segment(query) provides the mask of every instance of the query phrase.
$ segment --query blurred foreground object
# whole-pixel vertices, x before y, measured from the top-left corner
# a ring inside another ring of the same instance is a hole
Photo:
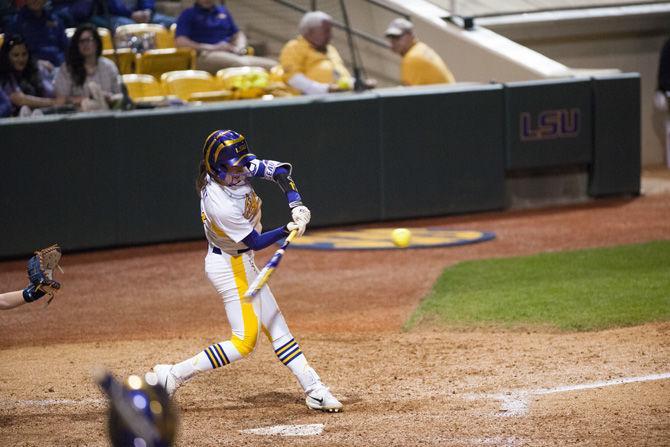
[[[166,447],[173,446],[175,441],[178,421],[178,413],[164,388],[158,384],[157,376],[153,373],[147,373],[143,378],[136,375],[129,376],[124,383],[120,383],[108,371],[100,371],[95,374],[96,382],[110,399],[109,416],[109,436],[114,447]]]

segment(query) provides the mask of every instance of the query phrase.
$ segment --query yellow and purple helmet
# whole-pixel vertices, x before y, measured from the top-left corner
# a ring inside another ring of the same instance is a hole
[[[245,168],[250,161],[256,159],[255,155],[249,152],[248,146],[245,137],[237,132],[232,130],[216,130],[209,135],[206,139],[203,148],[203,157],[207,173],[212,176],[224,181],[228,172],[228,168],[237,166]]]
[[[109,373],[101,374],[97,380],[102,389],[109,397],[110,401],[108,417],[109,438],[113,447],[139,446],[172,447],[175,443],[179,419],[178,408],[171,400],[166,390],[158,383],[155,374],[149,373],[142,377],[134,375],[129,376],[123,383],[118,381]]]

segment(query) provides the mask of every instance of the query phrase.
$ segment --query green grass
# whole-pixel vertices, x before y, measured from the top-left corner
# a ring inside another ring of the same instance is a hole
[[[509,327],[551,326],[564,330],[585,331],[636,325],[653,321],[670,320],[670,240],[645,244],[555,253],[548,253],[525,257],[463,262],[444,271],[434,286],[405,325],[407,330],[424,322],[461,326],[499,325]]]

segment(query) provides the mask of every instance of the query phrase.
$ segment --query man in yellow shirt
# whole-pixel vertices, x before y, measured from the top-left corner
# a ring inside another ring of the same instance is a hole
[[[402,56],[401,69],[401,80],[404,85],[420,85],[450,83],[455,83],[454,76],[440,57],[435,51],[415,37],[413,24],[407,20],[402,18],[392,20],[384,34],[389,40],[392,51]]]
[[[300,36],[287,42],[281,51],[279,59],[287,84],[297,91],[303,94],[321,94],[325,93],[352,90],[354,82],[351,75],[345,66],[336,48],[329,43],[332,37],[332,17],[323,11],[312,11],[305,14],[301,20],[299,26]]]

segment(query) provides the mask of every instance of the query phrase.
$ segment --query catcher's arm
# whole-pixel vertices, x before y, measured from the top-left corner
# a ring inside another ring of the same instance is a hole
[[[53,279],[53,273],[55,268],[59,267],[59,263],[61,256],[61,249],[56,243],[52,246],[36,251],[34,256],[29,259],[27,269],[30,284],[24,289],[22,294],[25,302],[33,302],[48,294],[49,298],[46,304],[48,305],[53,299],[57,290],[61,289],[61,284]]]
[[[27,270],[30,283],[25,289],[0,294],[0,310],[11,309],[27,303],[35,301],[46,295],[51,296],[47,303],[51,302],[55,293],[61,286],[59,282],[53,279],[53,271],[58,265],[61,255],[61,251],[59,245],[54,245],[35,252],[35,255],[29,259],[27,266]]]
[[[23,296],[23,290],[18,290],[16,291],[8,292],[0,294],[0,309],[4,310],[11,309],[26,303],[26,302]]]
[[[254,281],[250,284],[244,296],[248,298],[256,296],[258,293],[267,282],[269,278],[280,262],[284,254],[286,249],[290,243],[296,236],[299,230],[292,228],[290,233],[286,238],[282,245],[274,254],[270,260],[266,264],[256,277]]]

